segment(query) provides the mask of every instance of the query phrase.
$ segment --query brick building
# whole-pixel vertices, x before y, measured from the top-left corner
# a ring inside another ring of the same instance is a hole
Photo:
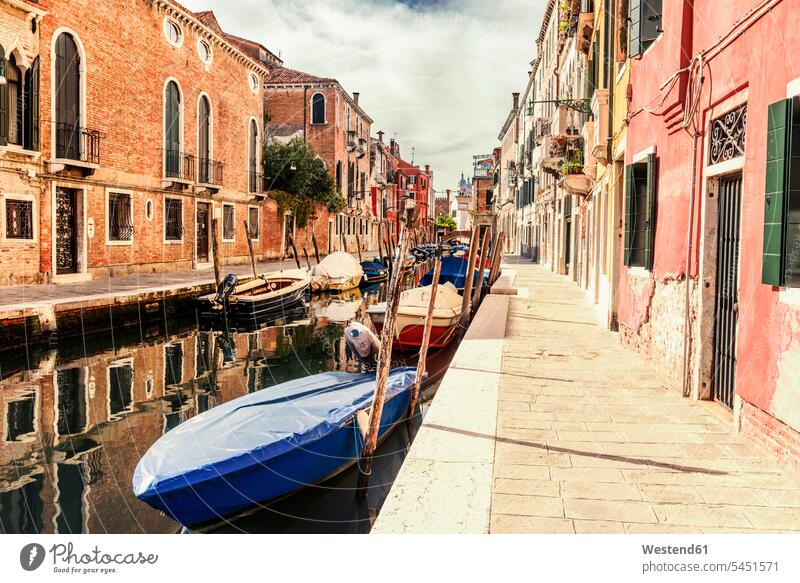
[[[496,234],[496,216],[494,209],[495,191],[497,187],[497,167],[501,158],[500,148],[495,148],[492,154],[477,155],[473,157],[472,193],[474,197],[475,225],[480,225],[482,230],[491,225],[493,238]]]
[[[299,137],[311,145],[316,154],[324,161],[335,182],[336,187],[347,199],[347,208],[334,218],[320,210],[316,228],[324,231],[325,247],[330,251],[347,249],[354,250],[359,240],[363,249],[368,248],[375,234],[375,222],[368,200],[371,196],[369,188],[370,166],[370,133],[372,120],[360,106],[358,93],[348,94],[336,79],[321,77],[287,68],[274,68],[266,81],[264,98],[267,120],[266,138],[284,141]]]
[[[213,259],[211,225],[217,217],[223,262],[245,262],[249,254],[243,221],[248,221],[258,256],[274,257],[281,251],[276,204],[265,198],[259,172],[263,129],[263,81],[280,61],[260,45],[224,34],[212,12],[192,13],[171,0],[99,3],[86,0],[44,0],[37,3],[39,47],[37,114],[22,118],[39,125],[39,144],[33,143],[28,157],[37,167],[26,175],[27,187],[11,184],[3,173],[4,211],[14,208],[14,221],[4,220],[4,241],[14,238],[13,261],[4,261],[0,281],[6,284],[39,281],[61,282],[122,273],[211,267]],[[29,204],[13,208],[12,197],[18,194],[28,196]],[[30,40],[31,56],[35,58],[36,40]]]
[[[425,165],[423,170],[418,166],[401,159],[399,161],[399,172],[407,178],[407,195],[416,202],[418,209],[418,219],[417,228],[429,233],[433,191],[432,183],[433,179],[433,175],[429,165]]]

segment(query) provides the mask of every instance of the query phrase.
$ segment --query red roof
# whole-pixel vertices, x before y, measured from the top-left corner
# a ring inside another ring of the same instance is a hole
[[[272,70],[266,81],[266,85],[295,84],[310,84],[333,83],[338,83],[337,79],[321,77],[300,71],[284,67],[280,67]]]
[[[210,11],[206,11],[194,13],[194,15],[198,20],[211,29],[219,35],[224,37],[225,35],[222,30],[213,12],[209,10]]]

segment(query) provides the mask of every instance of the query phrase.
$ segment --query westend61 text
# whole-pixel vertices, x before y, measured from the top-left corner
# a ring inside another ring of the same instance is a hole
[[[73,550],[73,542],[65,544],[55,544],[50,549],[53,559],[53,564],[62,563],[78,565],[133,565],[137,564],[141,565],[154,564],[158,561],[159,556],[155,554],[151,554],[145,555],[141,552],[135,553],[118,553],[112,554],[104,553],[96,546],[90,552],[86,553],[76,554]]]
[[[647,555],[654,554],[680,555],[687,554],[691,555],[708,554],[708,549],[707,545],[694,544],[696,545],[680,546],[665,546],[643,545],[642,546],[643,553]]]

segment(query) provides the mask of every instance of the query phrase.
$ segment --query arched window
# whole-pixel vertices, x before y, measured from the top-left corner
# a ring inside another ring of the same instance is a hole
[[[211,145],[211,111],[209,99],[204,95],[200,97],[198,108],[198,146],[199,168],[200,173],[199,182],[205,184],[209,183],[211,175],[210,171]]]
[[[248,141],[249,163],[250,192],[258,192],[258,126],[256,121],[251,119],[249,124]]]
[[[337,160],[336,169],[336,188],[341,194],[342,186],[342,162]]]
[[[56,141],[56,157],[79,160],[81,153],[81,72],[81,59],[77,44],[71,34],[65,32],[60,34],[56,41],[56,77],[55,81]]]
[[[325,99],[324,95],[320,93],[315,93],[312,98],[312,124],[324,124],[326,119],[325,112]]]
[[[166,175],[169,177],[181,178],[181,135],[182,131],[181,108],[181,97],[179,87],[175,81],[169,81],[165,89],[165,125],[164,129],[165,141],[165,165]]]
[[[22,75],[18,66],[17,66],[15,57],[12,53],[7,61],[5,77],[6,77],[7,105],[7,142],[16,145],[22,145],[23,96],[22,83]]]

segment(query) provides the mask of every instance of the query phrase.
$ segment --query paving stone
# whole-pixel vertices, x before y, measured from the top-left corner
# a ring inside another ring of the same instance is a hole
[[[764,529],[782,529],[791,530],[795,532],[800,532],[800,508],[779,508],[757,507],[743,507],[742,511],[755,528]]]
[[[621,522],[608,521],[590,520],[577,520],[573,520],[575,532],[579,534],[625,534],[624,524]]]
[[[493,514],[491,521],[490,532],[497,534],[543,534],[571,534],[575,532],[572,520],[557,518],[536,517]]]
[[[602,500],[633,500],[637,501],[642,500],[641,494],[635,485],[620,482],[616,483],[612,482],[565,481],[561,483],[561,490],[563,498],[572,498]]]
[[[696,486],[695,488],[705,503],[714,504],[740,505],[744,506],[748,505],[761,506],[768,505],[759,493],[764,492],[752,488],[744,487],[728,487],[716,485],[709,486]]]
[[[736,527],[747,528],[752,525],[741,509],[732,506],[691,504],[653,504],[653,508],[660,523],[686,526],[707,527]]]
[[[605,468],[572,468],[550,467],[551,479],[555,481],[578,481],[601,482],[611,483],[616,482],[624,482],[625,479],[621,470]]]
[[[693,486],[666,485],[654,484],[639,484],[638,488],[641,494],[643,500],[653,502],[693,503],[698,502],[704,502],[703,498]]]
[[[495,478],[493,488],[493,492],[498,493],[537,496],[560,497],[560,486],[559,482],[547,480],[514,479],[506,478]]]
[[[579,499],[564,499],[564,511],[567,518],[616,521],[646,523],[654,523],[658,521],[651,505],[647,502]]]
[[[564,517],[564,512],[561,497],[537,496],[507,494],[495,493],[492,497],[491,513],[503,514],[548,517]]]

